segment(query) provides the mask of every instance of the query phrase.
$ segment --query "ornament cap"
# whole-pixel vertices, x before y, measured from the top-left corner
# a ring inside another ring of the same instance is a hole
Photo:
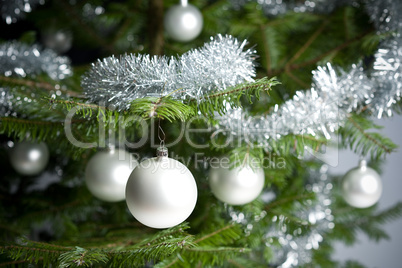
[[[362,169],[366,169],[367,167],[367,161],[363,159],[362,158],[359,162],[359,168]]]
[[[106,147],[106,151],[112,154],[114,154],[116,150],[116,146],[113,144],[108,144]]]
[[[158,147],[157,150],[157,157],[168,157],[168,149],[165,147]]]

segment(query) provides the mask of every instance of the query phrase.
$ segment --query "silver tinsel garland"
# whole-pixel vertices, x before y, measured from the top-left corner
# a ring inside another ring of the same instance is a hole
[[[236,9],[243,7],[246,3],[251,2],[256,2],[259,4],[265,15],[272,17],[284,14],[291,11],[292,12],[300,13],[305,12],[311,12],[325,14],[331,13],[334,9],[338,7],[346,4],[353,5],[358,5],[357,1],[335,0],[306,0],[302,1],[298,0],[290,0],[286,1],[282,0],[229,0],[232,6]]]
[[[306,191],[315,193],[316,197],[316,201],[309,200],[308,206],[302,205],[295,203],[296,217],[302,220],[301,225],[310,225],[311,227],[306,231],[299,228],[293,232],[290,232],[287,226],[285,216],[275,216],[272,220],[272,224],[270,229],[267,233],[265,238],[267,241],[266,245],[272,249],[273,255],[272,264],[279,268],[283,268],[298,267],[302,265],[311,263],[312,257],[312,250],[317,250],[323,240],[324,235],[335,227],[334,220],[330,206],[332,202],[331,192],[334,187],[327,175],[328,166],[324,165],[319,170],[310,170],[310,176],[307,180]],[[278,247],[275,242],[279,243],[280,247]]]
[[[280,139],[283,135],[292,134],[300,135],[307,134],[314,136],[318,135],[330,139],[332,134],[340,127],[351,112],[359,112],[363,106],[379,118],[385,115],[392,116],[392,105],[401,99],[402,76],[402,39],[398,34],[394,37],[383,42],[375,55],[373,69],[368,76],[360,65],[352,65],[348,72],[341,70],[335,71],[329,63],[324,67],[318,67],[313,73],[314,82],[310,90],[304,91],[298,91],[292,99],[287,101],[280,107],[276,106],[268,115],[259,117],[249,117],[245,111],[238,109],[230,110],[223,116],[218,116],[219,123],[217,127],[224,130],[232,135],[236,135],[245,141],[263,146],[269,146],[270,140],[275,139]],[[392,8],[396,10],[383,12],[387,15],[385,19],[380,16],[378,25],[392,23],[389,27],[385,26],[380,29],[394,29],[400,25],[402,10],[402,3],[389,5],[387,11]],[[371,1],[379,6],[368,9],[377,11],[381,8],[385,8],[382,1]],[[389,4],[389,0],[384,2]]]
[[[397,0],[365,0],[366,8],[368,14],[379,32],[386,32],[393,31],[400,32],[402,25],[401,14],[402,6],[402,2]]]
[[[308,170],[305,188],[307,193],[314,193],[316,200],[308,200],[303,204],[296,202],[293,203],[295,213],[291,215],[294,221],[295,217],[300,220],[300,227],[292,231],[288,223],[289,219],[282,215],[275,215],[269,219],[265,210],[258,214],[240,212],[231,206],[227,206],[227,211],[232,221],[242,225],[246,236],[252,232],[255,225],[258,225],[260,220],[270,221],[270,226],[263,238],[264,244],[272,250],[272,258],[269,265],[282,268],[298,267],[312,262],[312,251],[319,249],[321,243],[326,233],[330,232],[335,226],[334,219],[331,208],[332,201],[332,190],[334,187],[328,175],[328,166],[323,164],[320,168]],[[275,200],[277,195],[272,191],[263,192],[261,199],[267,204]]]
[[[19,19],[24,18],[25,14],[31,12],[34,7],[39,4],[43,5],[46,2],[43,0],[1,0],[1,5],[0,10],[2,17],[3,20],[8,24],[14,23],[18,21]]]
[[[328,63],[326,67],[320,67],[313,72],[313,77],[314,83],[311,89],[307,91],[298,91],[292,99],[280,106],[275,106],[274,110],[269,114],[265,116],[255,117],[248,117],[246,113],[240,109],[229,110],[225,115],[218,117],[220,129],[224,129],[234,135],[240,135],[247,142],[256,143],[261,146],[268,146],[270,139],[278,139],[285,135],[291,134],[300,135],[307,134],[316,136],[320,135],[330,139],[331,137],[330,133],[336,131],[350,112],[358,109],[362,102],[369,100],[373,85],[369,79],[360,79],[366,77],[361,66],[353,65],[349,73],[339,70],[340,75],[337,75],[333,67]]]
[[[18,115],[13,111],[13,105],[15,101],[14,95],[11,93],[9,88],[1,88],[0,86],[0,117],[7,117],[14,116]]]
[[[1,75],[8,76],[14,75],[24,77],[31,75],[37,75],[43,72],[47,73],[53,80],[60,80],[72,75],[72,72],[70,64],[70,60],[66,57],[58,56],[56,53],[49,49],[42,49],[36,45],[29,46],[25,44],[14,41],[13,41],[0,44],[0,71]]]
[[[255,74],[253,61],[255,57],[253,49],[244,50],[247,42],[241,42],[230,36],[219,35],[215,38],[211,38],[211,42],[207,43],[201,48],[192,50],[177,58],[161,56],[137,55],[130,54],[117,58],[113,56],[103,59],[92,65],[91,70],[82,78],[82,86],[86,95],[91,102],[109,104],[120,110],[128,109],[134,99],[150,96],[162,96],[170,94],[176,98],[193,98],[198,99],[209,91],[221,90],[245,81],[252,81]]]
[[[383,43],[375,55],[376,59],[374,63],[372,76],[374,84],[373,97],[369,102],[370,104],[369,109],[380,119],[383,115],[392,116],[392,106],[401,100],[402,80],[402,36],[397,36]],[[401,6],[400,12],[402,12],[402,4]]]

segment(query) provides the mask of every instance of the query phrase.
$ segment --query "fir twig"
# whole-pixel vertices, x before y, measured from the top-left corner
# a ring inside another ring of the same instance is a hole
[[[287,65],[289,65],[293,62],[297,60],[309,47],[317,38],[323,31],[329,22],[329,20],[324,20],[324,21],[318,29],[308,38],[304,44],[293,56],[288,62]]]
[[[370,120],[360,116],[352,115],[347,120],[344,126],[338,130],[339,132],[343,146],[348,147],[354,151],[354,152],[363,156],[370,154],[372,159],[376,159],[380,158],[384,155],[388,154],[394,151],[398,147],[388,137],[384,137],[380,134],[376,132],[368,132],[369,129],[378,129],[382,127],[376,125]]]
[[[58,122],[53,122],[36,120],[15,118],[11,117],[0,117],[0,133],[4,133],[9,136],[15,136],[20,139],[24,139],[28,133],[32,139],[40,141],[50,138],[53,139],[59,136],[60,131],[63,131],[63,127],[62,123]]]
[[[20,79],[12,77],[8,77],[0,75],[0,81],[6,83],[10,85],[21,86],[25,86],[31,88],[35,88],[44,89],[47,91],[54,91],[54,92],[58,90],[56,86],[48,82],[42,82],[44,81],[39,82],[37,81],[31,80],[28,78]],[[64,90],[66,91],[62,91],[68,96],[77,97],[81,97],[81,93],[69,90]]]
[[[193,105],[197,106],[198,110],[203,114],[207,116],[213,117],[216,111],[220,114],[224,114],[226,112],[228,104],[233,108],[241,107],[241,97],[244,95],[251,104],[254,98],[258,100],[260,96],[261,91],[268,92],[274,86],[280,83],[274,78],[269,79],[265,77],[254,82],[248,82],[231,87],[225,90],[220,91],[209,94],[204,96],[199,100],[197,102],[193,101]]]
[[[130,108],[130,112],[135,115],[139,116],[145,119],[156,118],[165,119],[171,122],[175,120],[179,120],[184,121],[191,116],[194,115],[194,109],[178,100],[176,100],[169,96],[168,96],[158,98],[156,97],[150,97],[139,99],[132,101]]]

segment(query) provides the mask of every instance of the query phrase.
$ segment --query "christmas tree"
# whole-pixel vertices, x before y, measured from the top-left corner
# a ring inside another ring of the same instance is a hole
[[[0,77],[1,186],[0,191],[0,266],[25,267],[363,267],[354,261],[342,263],[331,258],[335,241],[353,244],[359,231],[376,241],[388,238],[381,225],[402,215],[402,203],[380,211],[376,205],[382,193],[381,165],[397,147],[390,139],[377,132],[373,118],[382,119],[401,112],[402,2],[387,0],[338,1],[330,0],[295,1],[196,0],[192,1],[149,0],[106,1],[1,0]],[[329,174],[325,154],[326,148],[349,148],[362,159],[355,167],[340,178]]]

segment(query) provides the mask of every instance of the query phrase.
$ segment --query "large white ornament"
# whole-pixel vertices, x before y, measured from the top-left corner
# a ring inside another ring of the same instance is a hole
[[[10,152],[10,161],[12,166],[19,174],[28,176],[37,175],[43,171],[47,165],[49,160],[49,151],[47,146],[44,142],[37,143],[26,141],[22,142],[14,145]]]
[[[223,165],[223,164],[218,167],[211,168],[209,174],[209,184],[212,191],[216,198],[230,205],[244,205],[254,200],[259,196],[264,186],[264,172],[262,168],[255,168],[253,169],[247,165],[230,169],[228,165]]]
[[[367,166],[366,161],[361,160],[358,167],[352,169],[346,173],[342,180],[342,192],[344,200],[350,205],[357,208],[366,208],[371,206],[378,202],[381,196],[382,190],[382,184],[381,179],[378,173],[373,169]]]
[[[158,148],[158,157],[148,159],[140,163],[132,172],[127,183],[126,190],[126,200],[128,208],[134,217],[140,222],[148,227],[157,228],[168,228],[179,224],[188,218],[192,212],[196,204],[197,198],[197,186],[194,178],[188,168],[178,161],[167,157],[167,152],[166,148]]]
[[[185,42],[190,41],[194,39],[201,33],[203,25],[203,18],[201,13],[195,6],[186,3],[188,2],[183,0],[181,4],[172,6],[165,15],[164,22],[165,29],[169,36],[173,39],[177,41]]]
[[[125,189],[127,181],[132,171],[139,163],[126,151],[121,149],[109,149],[105,151],[99,151],[91,158],[87,164],[85,174],[85,180],[87,187],[92,194],[99,199],[108,202],[117,202],[125,199]]]

